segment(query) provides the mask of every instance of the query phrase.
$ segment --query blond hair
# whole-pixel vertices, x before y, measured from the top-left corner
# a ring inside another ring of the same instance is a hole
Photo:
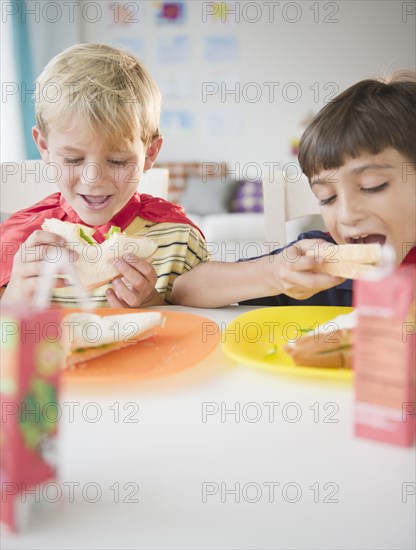
[[[139,60],[129,52],[103,44],[78,44],[65,50],[50,61],[39,76],[36,82],[35,102],[36,124],[47,138],[49,128],[65,131],[74,120],[86,122],[93,133],[104,137],[108,144],[114,145],[128,141],[133,142],[139,137],[147,147],[152,140],[160,135],[159,126],[161,99],[159,88]]]

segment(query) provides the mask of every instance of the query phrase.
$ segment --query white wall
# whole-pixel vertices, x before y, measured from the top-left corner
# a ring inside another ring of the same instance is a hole
[[[124,37],[139,37],[143,42],[143,57],[151,72],[158,78],[163,91],[163,72],[172,68],[186,76],[186,72],[181,64],[174,64],[165,68],[157,64],[157,43],[162,37],[187,33],[191,35],[191,95],[183,100],[165,99],[164,107],[168,109],[185,107],[195,114],[195,130],[186,137],[165,131],[166,142],[160,158],[167,161],[181,160],[228,161],[230,166],[243,168],[249,164],[278,161],[282,164],[295,159],[290,152],[290,140],[303,132],[302,122],[307,114],[319,110],[330,91],[341,91],[358,80],[400,68],[415,68],[415,15],[408,15],[404,23],[403,2],[387,1],[347,1],[337,2],[275,2],[274,22],[270,16],[271,2],[234,2],[241,19],[236,23],[236,15],[229,13],[224,24],[206,14],[204,23],[203,14],[213,10],[213,2],[188,1],[189,24],[168,28],[155,26],[152,22],[149,3],[140,3],[139,23],[123,28]],[[202,51],[204,38],[209,35],[236,35],[239,45],[239,55],[236,61],[213,64],[206,61]],[[91,40],[112,40],[116,42],[121,36],[120,30],[114,27],[110,30],[101,25],[87,23],[84,28],[85,37]],[[235,82],[239,83],[241,92],[238,96],[216,94],[202,98],[203,83],[214,82],[213,89],[228,78],[227,89],[235,88]],[[212,131],[208,125],[214,116],[229,118],[232,127]],[[279,82],[274,99],[270,100],[265,82]],[[286,94],[301,94],[299,101],[289,101]],[[263,93],[257,102],[250,102],[257,90]],[[257,22],[248,22],[261,16]],[[248,83],[255,83],[249,87],[243,88]]]
[[[0,4],[1,56],[1,82],[2,88],[0,108],[1,122],[1,150],[0,157],[1,161],[20,161],[27,158],[22,137],[23,129],[19,108],[23,89],[18,79],[15,65],[16,61],[13,46],[13,18],[17,17],[21,21],[27,21],[31,45],[30,54],[32,58],[34,73],[36,77],[51,58],[65,48],[80,41],[80,31],[81,21],[77,18],[73,18],[69,7],[61,12],[55,8],[57,2],[29,0],[25,11],[19,2],[2,0]],[[27,92],[23,94],[23,101],[29,101],[32,87],[28,82]]]
[[[161,127],[166,139],[160,161],[227,161],[230,167],[245,174],[250,166],[264,168],[266,162],[286,163],[295,160],[290,151],[290,140],[303,132],[302,122],[308,113],[317,111],[331,92],[341,91],[360,79],[400,68],[415,69],[415,15],[410,13],[414,6],[412,2],[390,1],[283,2],[228,2],[239,14],[225,13],[225,22],[210,15],[214,8],[214,2],[187,1],[187,18],[184,23],[170,26],[155,24],[153,12],[155,1],[120,2],[129,8],[134,23],[114,24],[114,2],[100,2],[101,13],[97,19],[93,1],[84,0],[84,10],[75,10],[78,20],[70,22],[68,9],[56,23],[39,22],[31,25],[36,64],[38,69],[63,46],[78,41],[98,41],[129,45],[135,48],[159,83],[164,93],[164,111],[187,110],[193,117],[193,130],[188,132]],[[216,63],[207,61],[203,50],[207,36],[234,36],[238,45],[235,59]],[[161,43],[176,36],[189,36],[188,63],[159,63]],[[240,95],[209,95],[203,102],[202,85],[221,88],[221,81],[229,89],[240,86]],[[270,98],[267,82],[277,83],[274,98]],[[251,101],[259,91],[263,94],[255,101]],[[269,12],[275,4],[273,21]],[[127,20],[129,11],[121,15]],[[2,60],[6,54],[2,49]]]
[[[1,34],[1,84],[2,88],[0,108],[1,112],[0,123],[1,121],[0,138],[0,159],[3,161],[9,160],[18,161],[25,159],[23,136],[23,129],[21,123],[19,112],[20,97],[15,68],[13,62],[11,25],[10,20],[7,24],[2,17],[0,24]]]

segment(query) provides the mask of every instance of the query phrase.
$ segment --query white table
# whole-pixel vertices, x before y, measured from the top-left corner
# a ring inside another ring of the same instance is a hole
[[[353,437],[352,385],[280,376],[233,363],[219,349],[194,368],[164,379],[150,381],[124,389],[64,390],[61,401],[75,403],[73,420],[65,411],[61,424],[61,474],[59,485],[65,498],[62,504],[45,504],[46,509],[32,522],[27,532],[16,537],[2,534],[2,549],[116,549],[120,548],[173,549],[201,548],[238,549],[409,549],[415,547],[415,449],[406,449]],[[236,306],[217,310],[201,310],[178,307],[174,309],[208,317],[216,322],[227,322],[248,309]],[[97,422],[88,421],[98,410],[103,414]]]

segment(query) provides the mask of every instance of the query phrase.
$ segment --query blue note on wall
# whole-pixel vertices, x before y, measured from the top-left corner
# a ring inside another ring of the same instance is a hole
[[[204,43],[204,54],[206,61],[213,62],[230,61],[234,61],[238,60],[239,54],[238,40],[236,35],[212,35],[205,37]]]
[[[159,36],[157,39],[157,61],[160,63],[186,63],[190,61],[190,37],[187,35],[176,35],[174,36]]]

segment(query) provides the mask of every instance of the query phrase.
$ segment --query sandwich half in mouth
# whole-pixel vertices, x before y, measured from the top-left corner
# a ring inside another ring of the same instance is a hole
[[[314,269],[315,272],[325,273],[334,276],[349,279],[355,279],[360,278],[368,271],[376,266],[381,260],[383,249],[382,244],[386,240],[384,236],[380,235],[361,235],[361,236],[346,238],[347,244],[323,246],[319,251],[319,262],[315,264]],[[305,256],[314,256],[315,251],[311,250],[307,250]],[[375,241],[372,237],[380,237]],[[365,239],[371,239],[371,242],[364,240]]]

